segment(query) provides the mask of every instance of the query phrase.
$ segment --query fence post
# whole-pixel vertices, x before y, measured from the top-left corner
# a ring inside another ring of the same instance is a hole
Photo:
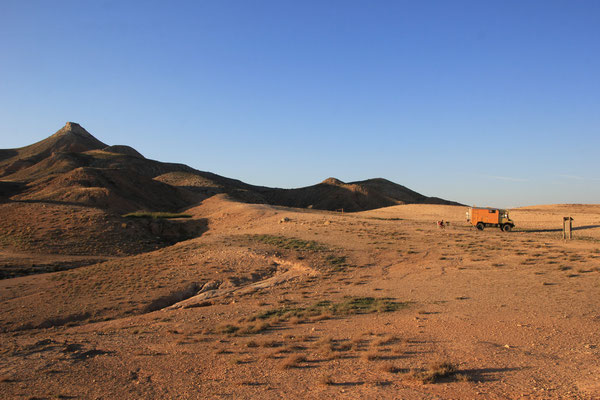
[[[572,239],[572,224],[573,218],[569,217],[563,217],[563,238],[564,240],[568,239]]]

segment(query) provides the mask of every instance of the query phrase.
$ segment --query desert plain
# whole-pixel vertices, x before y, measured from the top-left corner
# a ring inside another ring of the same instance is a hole
[[[380,399],[598,399],[600,390],[600,205],[542,205],[509,210],[516,227],[511,233],[493,227],[479,231],[465,221],[466,206],[446,204],[400,204],[363,211],[347,212],[246,202],[230,193],[186,192],[186,205],[168,204],[185,218],[124,217],[128,203],[113,211],[101,204],[79,202],[68,185],[47,194],[49,177],[36,176],[26,182],[35,193],[27,195],[7,187],[0,208],[2,223],[0,254],[3,278],[0,282],[0,397],[19,399],[196,399],[241,398]],[[565,216],[573,217],[573,239],[562,239],[562,221]],[[60,170],[90,174],[91,166]],[[443,230],[436,225],[440,219],[449,222]],[[56,171],[52,179],[66,179]]]

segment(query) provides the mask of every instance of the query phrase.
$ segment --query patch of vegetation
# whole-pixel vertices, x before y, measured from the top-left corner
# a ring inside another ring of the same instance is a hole
[[[348,267],[353,267],[353,265],[348,264],[347,261],[347,257],[345,256],[338,256],[334,254],[330,254],[325,257],[325,261],[333,270],[337,271],[341,271],[347,268]]]
[[[281,236],[262,234],[264,235],[252,235],[251,238],[260,242],[284,249],[298,250],[317,251],[324,251],[328,250],[324,245],[318,242],[314,241],[309,241],[301,239]]]
[[[22,248],[26,248],[30,245],[31,241],[29,237],[22,233],[18,232],[14,232],[10,233],[0,232],[0,244],[2,245],[15,247],[20,249]]]
[[[408,378],[425,384],[428,383],[436,383],[444,381],[468,381],[469,377],[463,374],[458,374],[458,368],[453,364],[449,362],[438,362],[432,364],[427,368],[423,370],[413,370],[408,374]]]
[[[247,335],[257,334],[262,332],[268,329],[271,325],[265,322],[261,322],[257,323],[235,324],[227,324],[221,325],[216,328],[215,333],[218,333],[238,336]]]
[[[141,218],[162,219],[188,218],[192,218],[192,215],[188,214],[179,213],[165,212],[154,212],[139,211],[135,212],[122,215],[122,217],[127,218]]]
[[[338,316],[346,316],[356,314],[363,314],[379,312],[393,312],[405,307],[409,304],[405,302],[397,302],[389,298],[359,297],[350,297],[343,301],[338,303],[334,303],[330,301],[320,301],[309,307],[284,307],[261,312],[250,318],[251,321],[258,319],[264,320],[277,318],[281,321],[288,321],[293,317],[301,319],[325,315]]]

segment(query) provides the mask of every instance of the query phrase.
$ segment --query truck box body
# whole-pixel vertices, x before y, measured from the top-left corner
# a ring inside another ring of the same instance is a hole
[[[497,209],[479,208],[472,208],[471,213],[470,220],[478,222],[480,221],[484,223],[495,224],[499,224],[499,213]]]
[[[495,226],[500,228],[504,231],[509,231],[513,228],[515,224],[510,218],[507,210],[501,209],[491,208],[471,207],[467,212],[467,221],[480,230],[483,230],[487,226]]]

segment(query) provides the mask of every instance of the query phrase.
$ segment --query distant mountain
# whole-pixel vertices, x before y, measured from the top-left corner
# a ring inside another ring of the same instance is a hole
[[[359,211],[407,203],[453,204],[457,203],[433,197],[427,197],[405,187],[381,178],[347,183],[331,178],[312,186],[295,189],[284,189],[255,186],[208,172],[199,171],[182,164],[165,163],[147,159],[135,149],[125,145],[115,145],[109,146],[98,140],[77,123],[68,122],[64,127],[46,139],[31,145],[16,149],[0,150],[0,201],[31,201],[90,206],[121,213],[143,209],[149,210],[174,211],[194,204],[217,193],[226,193],[239,200],[254,203],[264,203],[283,206],[329,210]]]
[[[258,191],[264,196],[267,203],[292,207],[331,210],[342,210],[350,212],[360,211],[396,205],[413,203],[434,204],[459,204],[454,202],[422,195],[403,186],[381,178],[346,183],[334,178],[328,178],[319,184],[307,187],[295,189],[263,189]]]

